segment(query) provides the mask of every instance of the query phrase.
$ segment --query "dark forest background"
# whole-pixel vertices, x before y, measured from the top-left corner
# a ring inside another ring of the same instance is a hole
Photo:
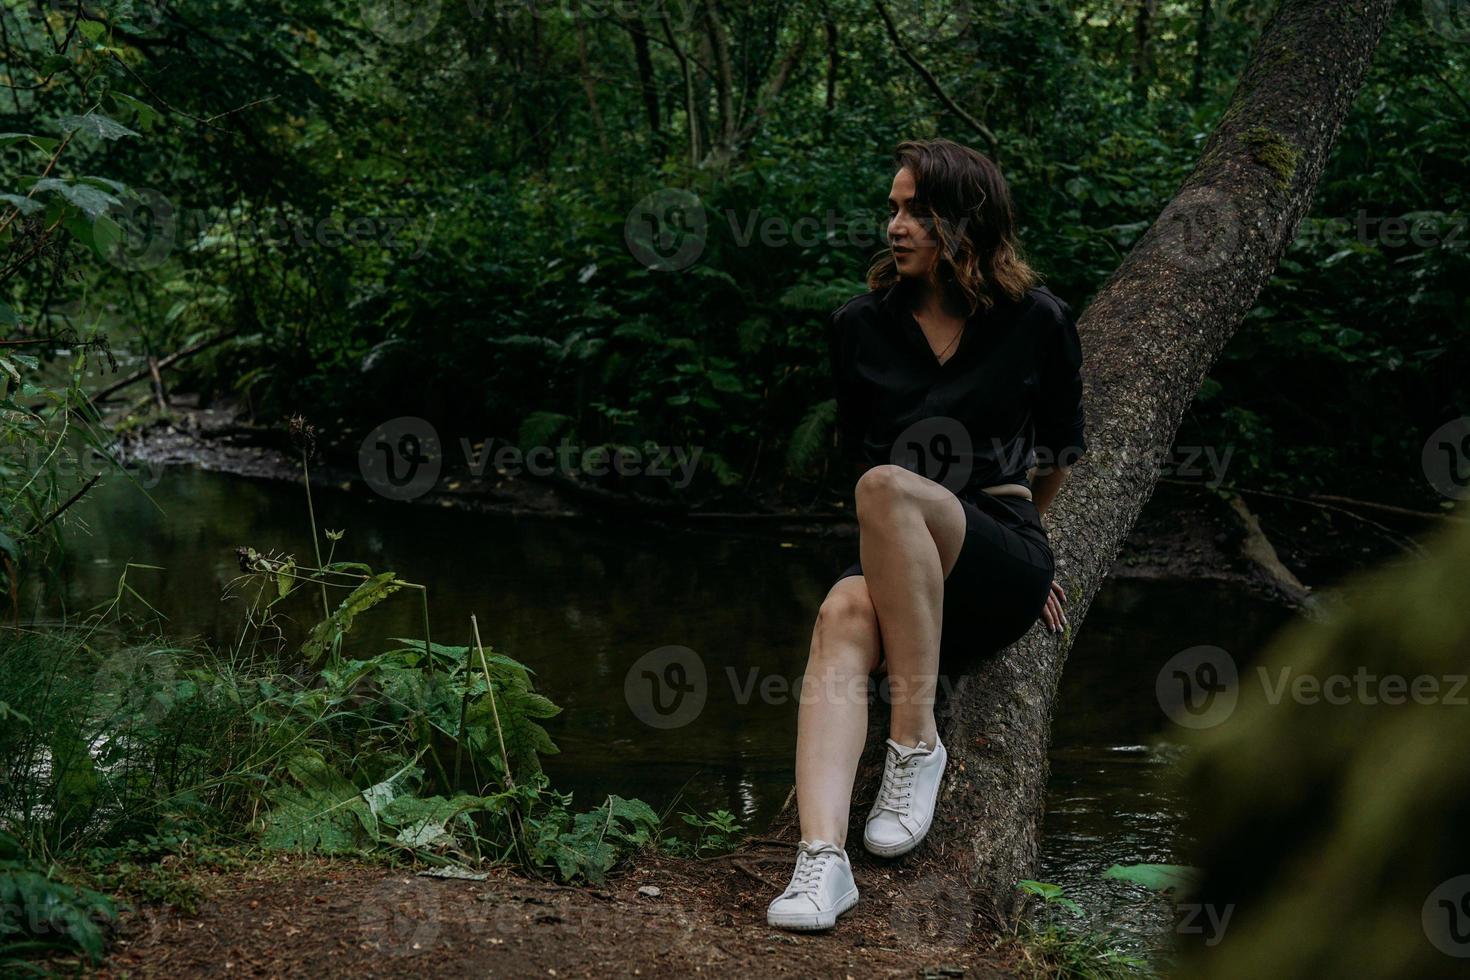
[[[328,442],[347,446],[393,415],[425,415],[445,433],[535,443],[700,445],[704,457],[689,492],[704,500],[753,494],[807,500],[830,463],[832,415],[820,328],[825,313],[856,292],[883,237],[893,147],[902,139],[945,135],[995,155],[1013,185],[1029,259],[1079,312],[1192,167],[1273,4],[1254,0],[949,2],[624,0],[364,2],[196,0],[69,4],[5,3],[0,22],[7,85],[0,92],[5,200],[20,208],[0,233],[12,256],[0,283],[7,332],[24,336],[104,333],[130,365],[224,337],[171,369],[171,386],[241,403],[262,423],[304,414]],[[1466,411],[1470,292],[1464,134],[1470,122],[1470,29],[1434,0],[1401,5],[1295,244],[1195,402],[1173,461],[1187,478],[1191,447],[1210,446],[1230,484],[1345,493],[1432,507],[1441,499],[1420,475],[1419,457],[1430,432]],[[57,224],[71,235],[45,244],[52,261],[15,262],[25,235]]]

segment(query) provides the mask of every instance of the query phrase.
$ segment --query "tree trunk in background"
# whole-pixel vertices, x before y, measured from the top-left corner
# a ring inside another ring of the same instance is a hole
[[[1213,12],[1211,0],[1200,0],[1200,5],[1196,35],[1196,49],[1190,95],[1190,102],[1197,103],[1202,99],[1204,80],[1208,66]]]
[[[700,145],[698,115],[696,110],[694,84],[689,59],[675,34],[668,11],[661,3],[657,10],[666,40],[679,63],[684,93],[684,102],[690,166],[697,166],[702,156]]]
[[[963,937],[976,910],[1009,920],[1022,909],[1015,883],[1036,874],[1054,696],[1074,634],[1159,476],[1180,421],[1214,360],[1252,305],[1294,236],[1394,7],[1393,0],[1284,0],[1265,29],[1233,97],[1194,170],[1078,321],[1084,349],[1090,451],[1077,466],[1048,516],[1060,580],[1067,591],[1070,629],[1059,638],[1036,630],[959,680],[940,720],[950,758],[933,827],[922,846],[898,862],[932,914],[937,901],[966,926],[939,932]],[[849,849],[859,854],[863,821],[882,758],[882,739],[870,739],[855,799]],[[789,799],[769,836],[795,837],[794,805]]]
[[[837,24],[829,15],[824,21],[827,56],[827,66],[825,86],[825,110],[830,115],[836,107],[838,71],[840,62],[839,39],[839,32]]]
[[[666,151],[666,143],[661,124],[658,92],[649,45],[646,24],[640,12],[622,19],[620,23],[628,33],[633,44],[641,92],[654,148],[653,158],[661,162]]]
[[[1148,86],[1153,76],[1152,41],[1153,28],[1152,22],[1157,9],[1157,0],[1137,0],[1137,10],[1134,26],[1134,38],[1135,44],[1133,64],[1133,79],[1137,97],[1141,100],[1146,100]]]
[[[577,40],[578,57],[584,91],[587,99],[589,112],[593,121],[600,149],[604,157],[610,153],[604,119],[597,99],[595,78],[589,63],[589,59],[586,28],[579,5],[574,4],[572,11]]]
[[[713,62],[717,104],[718,130],[710,136],[710,150],[725,160],[733,154],[737,121],[733,98],[734,83],[732,59],[726,34],[715,0],[706,0],[703,19],[710,58]]]

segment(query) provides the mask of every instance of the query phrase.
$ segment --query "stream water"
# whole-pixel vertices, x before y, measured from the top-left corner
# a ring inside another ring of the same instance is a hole
[[[474,515],[317,490],[316,507],[320,527],[346,530],[335,557],[362,561],[428,587],[433,635],[440,643],[468,643],[470,613],[477,615],[484,641],[533,668],[538,688],[565,710],[546,725],[562,752],[544,760],[554,786],[574,792],[578,807],[594,806],[609,792],[644,798],[658,809],[728,809],[759,830],[780,806],[792,779],[797,697],[791,686],[802,674],[814,613],[835,575],[850,561],[851,542],[737,538],[566,521]],[[1060,885],[1101,924],[1120,929],[1143,949],[1166,941],[1173,913],[1134,885],[1101,877],[1111,863],[1182,861],[1181,806],[1170,777],[1177,754],[1171,724],[1154,698],[1155,677],[1166,660],[1185,648],[1209,643],[1248,659],[1286,614],[1246,593],[1212,583],[1123,581],[1109,582],[1096,599],[1069,660],[1058,702],[1040,877]],[[237,545],[310,557],[310,533],[301,488],[179,467],[168,469],[149,497],[115,479],[78,504],[58,577],[46,591],[50,606],[78,613],[112,597],[128,561],[160,566],[161,570],[130,569],[128,583],[165,617],[168,634],[226,644],[237,633],[242,603],[220,598],[238,574]],[[704,705],[677,728],[652,728],[629,705],[624,682],[638,659],[665,646],[688,648],[705,670]],[[348,643],[421,634],[418,601],[400,594],[360,619]],[[297,610],[303,621],[315,611],[308,601]]]

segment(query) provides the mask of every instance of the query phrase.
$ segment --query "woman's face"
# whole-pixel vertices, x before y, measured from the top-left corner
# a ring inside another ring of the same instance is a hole
[[[937,242],[931,234],[927,212],[912,210],[916,184],[912,172],[905,166],[899,170],[894,178],[888,200],[889,219],[887,229],[890,247],[899,275],[904,277],[929,278],[938,253]]]

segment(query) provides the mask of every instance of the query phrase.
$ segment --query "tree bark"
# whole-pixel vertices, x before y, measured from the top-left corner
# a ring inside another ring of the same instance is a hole
[[[1137,0],[1137,10],[1134,23],[1134,44],[1133,79],[1137,96],[1141,100],[1146,100],[1148,87],[1153,75],[1153,56],[1152,51],[1153,29],[1153,19],[1157,11],[1157,0]]]
[[[697,167],[701,158],[698,118],[696,109],[693,79],[689,58],[676,37],[667,8],[661,2],[656,9],[668,44],[679,63],[683,84],[690,165]]]
[[[666,149],[662,128],[658,93],[645,22],[640,11],[621,20],[621,24],[628,33],[634,47],[635,61],[639,76],[639,85],[650,130],[653,140],[655,159],[662,160]]]
[[[940,725],[950,758],[932,828],[924,844],[902,860],[906,878],[924,883],[925,893],[961,918],[981,914],[1003,921],[1015,918],[1024,904],[1015,882],[1035,874],[1048,766],[1047,752],[1057,686],[1074,633],[1159,477],[1180,420],[1212,364],[1267,282],[1311,203],[1312,194],[1391,15],[1394,0],[1283,0],[1257,42],[1252,58],[1193,172],[1080,317],[1090,446],[1048,514],[1059,579],[1068,593],[1069,629],[1058,637],[1035,628],[1017,644],[981,662],[960,678],[942,707]],[[860,849],[862,823],[881,759],[882,739],[869,739],[854,804],[849,850]],[[789,799],[770,836],[793,836],[794,806]],[[967,928],[940,930],[944,935],[968,935]]]
[[[732,61],[727,37],[715,0],[706,0],[704,11],[704,23],[715,69],[714,80],[716,89],[718,124],[718,133],[712,140],[712,150],[728,159],[733,153],[737,121],[733,99],[734,86]]]
[[[588,104],[589,112],[593,121],[600,150],[604,158],[608,156],[609,150],[605,123],[597,96],[595,78],[589,62],[588,46],[586,29],[579,3],[572,6],[572,15],[576,32],[579,64],[583,87]]]
[[[1212,21],[1213,15],[1211,0],[1200,0],[1196,34],[1196,48],[1190,94],[1190,101],[1196,103],[1201,100],[1209,59]]]
[[[826,112],[830,115],[836,109],[838,72],[840,63],[839,29],[836,22],[829,13],[824,19],[824,31],[827,59],[824,106]]]

